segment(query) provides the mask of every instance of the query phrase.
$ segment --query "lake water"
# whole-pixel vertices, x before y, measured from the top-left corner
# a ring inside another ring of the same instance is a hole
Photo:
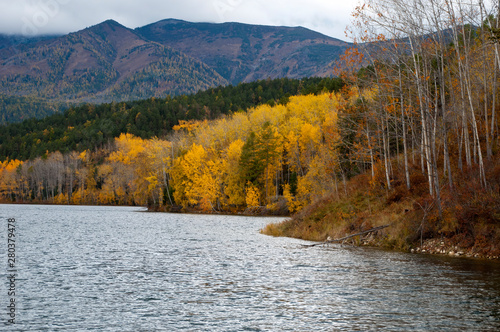
[[[295,239],[267,237],[258,233],[266,224],[280,219],[233,216],[191,215],[141,212],[143,208],[123,207],[0,205],[0,257],[2,268],[0,330],[15,331],[338,331],[500,331],[500,264],[496,262],[401,253],[365,248],[334,246],[301,247],[306,242]],[[16,235],[15,325],[8,325],[9,281],[5,276],[7,269],[7,218],[16,218]]]

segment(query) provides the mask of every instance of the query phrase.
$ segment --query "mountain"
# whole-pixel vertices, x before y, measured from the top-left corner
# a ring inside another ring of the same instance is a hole
[[[180,94],[191,93],[214,86],[227,84],[226,80],[205,64],[170,47],[144,39],[131,30],[114,21],[110,20],[75,33],[26,45],[17,53],[2,60],[0,68],[0,94],[23,96],[28,95],[46,99],[98,102],[102,101],[139,99],[170,94]]]
[[[194,23],[169,19],[132,30],[111,19],[80,31],[61,36],[41,36],[33,38],[0,35],[0,123],[17,121],[31,117],[40,117],[67,108],[69,104],[110,102],[189,94],[212,87],[282,77],[294,78],[331,76],[333,63],[350,44],[301,27],[279,27],[229,23]]]
[[[253,25],[237,23],[194,23],[172,19],[168,19],[136,29],[137,33],[145,38],[179,50],[207,64],[232,84],[262,79],[283,77],[296,78],[315,76],[331,76],[334,62],[350,44],[334,38],[329,37],[302,27],[282,27]]]

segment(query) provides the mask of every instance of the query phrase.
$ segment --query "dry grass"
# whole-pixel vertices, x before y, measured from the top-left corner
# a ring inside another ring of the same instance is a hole
[[[407,190],[402,172],[396,169],[393,180],[393,190],[387,191],[380,184],[374,187],[369,183],[367,175],[361,175],[352,179],[348,185],[348,194],[339,197],[333,194],[315,202],[290,219],[281,223],[268,225],[262,232],[267,235],[292,237],[315,241],[324,241],[327,237],[338,238],[383,225],[392,225],[377,233],[376,237],[371,236],[371,244],[404,250],[419,246],[421,241],[428,239],[445,238],[452,244],[471,249],[485,256],[498,256],[500,252],[500,166],[493,162],[488,169],[488,180],[489,188],[481,188],[475,170],[464,171],[453,189],[443,186],[442,195],[442,213],[439,212],[428,193],[426,179],[420,172],[418,167],[412,167],[411,180],[412,188]]]

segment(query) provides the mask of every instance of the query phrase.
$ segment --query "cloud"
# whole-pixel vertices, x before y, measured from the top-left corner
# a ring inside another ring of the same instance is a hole
[[[239,22],[251,24],[280,25],[291,26],[303,26],[337,38],[344,39],[344,30],[349,21],[350,14],[357,0],[333,1],[329,0],[259,0],[140,0],[31,0],[0,0],[0,33],[43,34],[66,33],[79,30],[99,23],[108,19],[113,19],[130,28],[134,28],[168,18],[174,18],[196,22]]]

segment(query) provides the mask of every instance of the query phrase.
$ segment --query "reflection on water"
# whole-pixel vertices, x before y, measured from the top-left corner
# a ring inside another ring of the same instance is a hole
[[[500,263],[466,259],[405,254],[372,249],[335,246],[303,248],[299,239],[273,238],[259,234],[258,230],[275,219],[228,216],[187,215],[137,212],[140,208],[116,207],[48,206],[26,206],[2,205],[0,212],[2,219],[14,217],[18,220],[19,294],[18,322],[13,330],[26,331],[154,331],[158,330],[221,331],[251,330],[256,331],[370,330],[391,331],[495,331],[500,329]],[[6,258],[5,245],[1,245],[0,256]],[[5,244],[6,226],[0,231]]]

